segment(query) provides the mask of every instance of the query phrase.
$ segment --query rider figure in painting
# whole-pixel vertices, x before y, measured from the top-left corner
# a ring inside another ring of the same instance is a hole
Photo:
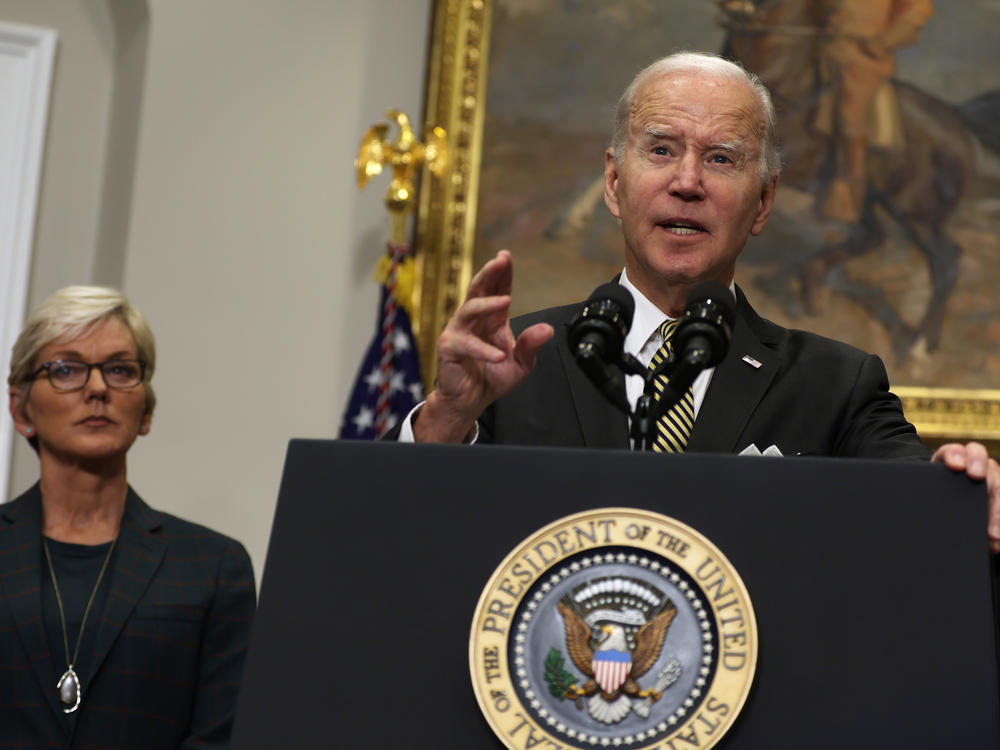
[[[896,149],[902,145],[898,111],[889,80],[894,70],[894,51],[915,42],[922,27],[933,14],[932,0],[821,0],[824,32],[820,38],[819,72],[826,94],[820,101],[815,124],[817,130],[832,135],[834,170],[822,207],[823,217],[854,224],[860,217],[867,181],[866,159],[869,144]]]
[[[895,304],[884,286],[851,276],[840,278],[838,290],[885,327],[898,363],[919,351],[934,352],[940,342],[947,303],[959,277],[961,249],[946,226],[975,168],[977,145],[957,109],[915,85],[893,79],[895,51],[915,42],[934,11],[931,0],[718,0],[722,26],[728,30],[724,53],[758,74],[771,91],[782,121],[783,183],[809,199],[817,222],[809,222],[803,210],[799,216],[815,231],[819,244],[782,263],[774,273],[757,281],[777,299],[787,301],[790,316],[822,314],[829,273],[852,259],[883,248],[892,230],[927,260],[931,295],[918,318]]]
[[[828,139],[830,146],[828,179],[817,206],[822,217],[852,224],[861,219],[868,179],[867,158],[869,146],[901,151],[904,143],[898,104],[890,79],[894,72],[894,51],[917,41],[920,30],[933,15],[932,0],[778,0],[719,0],[718,4],[726,19],[723,25],[750,35],[744,37],[742,51],[754,57],[757,65],[752,67],[776,92],[780,104],[782,86],[774,86],[776,77],[815,75],[820,93],[813,119],[805,126]],[[786,57],[796,58],[805,40],[815,40],[811,66],[788,68]],[[727,51],[736,58],[745,57],[736,50]]]

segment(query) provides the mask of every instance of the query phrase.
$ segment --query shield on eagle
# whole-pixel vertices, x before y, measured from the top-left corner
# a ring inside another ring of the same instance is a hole
[[[605,651],[598,651],[594,653],[594,659],[591,663],[594,673],[594,679],[605,693],[613,693],[624,684],[628,674],[632,669],[632,655],[627,651],[617,651],[612,648]]]
[[[604,693],[611,694],[621,687],[629,675],[632,665],[631,654],[626,651],[609,649],[595,651],[592,663],[592,668],[595,680]]]

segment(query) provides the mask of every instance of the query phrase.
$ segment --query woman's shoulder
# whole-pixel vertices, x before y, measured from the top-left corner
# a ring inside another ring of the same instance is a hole
[[[207,526],[152,507],[147,503],[130,487],[123,522],[138,526],[144,531],[171,542],[196,544],[201,548],[229,549],[247,557],[245,547],[237,540]]]
[[[36,483],[20,494],[9,501],[0,504],[0,528],[11,527],[19,521],[31,522],[36,521],[40,524],[41,514],[41,496],[38,483]]]

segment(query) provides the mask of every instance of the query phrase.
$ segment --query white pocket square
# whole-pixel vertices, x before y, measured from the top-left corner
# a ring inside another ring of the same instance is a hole
[[[762,456],[779,457],[783,455],[776,445],[771,445],[762,452],[757,448],[755,444],[751,443],[737,455]]]

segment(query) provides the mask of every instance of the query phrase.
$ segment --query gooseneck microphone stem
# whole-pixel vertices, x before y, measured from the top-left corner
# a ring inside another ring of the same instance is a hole
[[[706,360],[703,350],[680,360],[673,356],[661,363],[653,370],[645,369],[640,373],[644,378],[643,392],[637,400],[635,408],[630,414],[631,425],[630,436],[633,439],[633,451],[652,451],[657,421],[682,399],[699,373],[704,369]],[[669,380],[657,397],[656,380],[665,373]]]
[[[653,384],[655,378],[665,370],[666,361],[652,371],[647,367],[643,366],[632,354],[624,353],[621,360],[622,369],[627,374],[637,375],[644,378],[643,392],[638,398],[634,410],[629,410],[627,400],[623,410],[630,418],[630,434],[634,451],[653,451],[652,442],[655,429],[656,417],[654,413],[656,409]]]
[[[598,347],[589,342],[583,342],[578,346],[575,356],[579,365],[604,396],[613,404],[621,410],[628,412],[628,405],[624,389],[624,379],[620,371],[605,361],[601,351]]]
[[[631,423],[630,436],[632,438],[634,451],[652,451],[652,437],[655,421],[651,416],[654,401],[651,393],[647,392],[648,386],[647,382],[644,393],[640,395],[630,416]]]

